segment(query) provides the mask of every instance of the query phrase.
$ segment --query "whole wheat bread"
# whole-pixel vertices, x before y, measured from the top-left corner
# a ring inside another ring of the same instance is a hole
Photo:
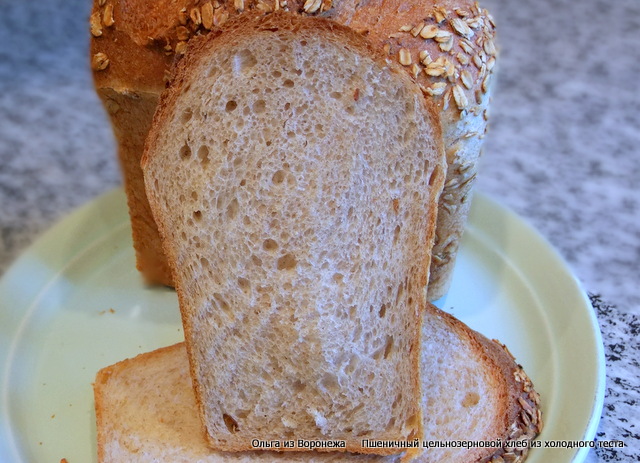
[[[223,32],[193,42],[161,100],[142,163],[150,203],[175,279],[197,398],[212,447],[228,451],[250,450],[253,438],[345,439],[347,451],[388,453],[394,450],[362,447],[362,439],[406,439],[421,436],[419,363],[420,313],[424,307],[438,196],[443,186],[445,163],[439,127],[417,87],[395,62],[388,62],[359,35],[331,21],[284,13],[241,17],[228,23]]]
[[[428,0],[417,2],[405,0],[332,0],[178,0],[149,2],[145,0],[95,0],[91,20],[91,51],[95,85],[113,124],[124,174],[138,267],[148,281],[172,285],[172,279],[143,187],[142,174],[139,164],[145,137],[174,57],[184,52],[193,37],[216,31],[230,18],[246,12],[260,12],[264,14],[281,10],[303,15],[327,17],[360,33],[376,48],[382,50],[389,58],[402,63],[405,70],[420,84],[427,99],[437,106],[442,125],[448,165],[445,194],[441,195],[429,287],[429,299],[434,300],[445,294],[449,287],[457,251],[466,220],[487,122],[494,68],[496,61],[495,31],[492,16],[474,0]]]
[[[334,453],[289,452],[283,453],[260,451],[226,453],[213,451],[207,445],[198,415],[188,368],[188,357],[183,343],[134,357],[105,368],[98,373],[94,386],[97,422],[98,458],[99,463],[192,462],[297,462],[354,461],[396,462],[401,456],[381,456]],[[488,441],[500,438],[504,442],[513,439],[533,439],[542,427],[538,397],[523,370],[499,343],[490,341],[451,316],[430,305],[424,315],[422,364],[425,441]],[[471,463],[479,461],[517,461],[523,461],[527,454],[527,449],[499,449],[429,448],[414,460],[423,463]],[[284,436],[277,441],[284,446]]]

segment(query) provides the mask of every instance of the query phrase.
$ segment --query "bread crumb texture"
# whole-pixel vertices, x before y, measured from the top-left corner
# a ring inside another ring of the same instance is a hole
[[[366,47],[333,27],[319,29],[279,25],[206,42],[216,53],[206,52],[204,46],[188,59],[162,108],[143,166],[154,209],[166,241],[186,321],[185,336],[191,344],[195,375],[209,433],[220,448],[238,448],[258,435],[278,438],[344,438],[354,448],[366,437],[411,439],[420,429],[419,380],[416,375],[420,312],[426,281],[436,195],[442,185],[444,159],[438,130],[433,126],[419,89],[405,75],[370,55]]]

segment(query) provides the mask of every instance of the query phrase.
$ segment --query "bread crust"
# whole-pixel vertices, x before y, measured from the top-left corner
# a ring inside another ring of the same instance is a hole
[[[159,1],[151,4],[138,0],[121,0],[107,3],[95,0],[92,17],[99,25],[91,42],[92,61],[100,54],[99,66],[94,66],[95,87],[145,99],[145,93],[159,95],[170,77],[170,69],[174,56],[183,52],[193,37],[217,31],[229,18],[248,12],[267,14],[280,9],[304,15],[328,17],[364,35],[373,46],[395,61],[410,56],[410,63],[403,67],[421,86],[425,95],[435,106],[442,124],[448,163],[445,191],[440,200],[437,229],[429,283],[429,299],[435,300],[447,293],[457,251],[466,221],[487,121],[487,111],[491,89],[491,76],[495,64],[494,23],[489,13],[470,0],[409,2],[405,0],[359,2],[355,0],[248,0],[201,2],[194,0]],[[167,265],[157,267],[164,257],[155,255],[161,246],[149,244],[158,237],[133,233],[139,268],[150,282],[173,285]],[[123,132],[116,134],[122,159],[138,159],[143,148],[140,140]],[[137,220],[151,222],[143,200],[138,207],[138,200],[145,192],[138,192],[137,197],[130,195],[131,219],[135,230]],[[143,174],[134,162],[123,164],[127,191],[133,190]],[[439,38],[427,38],[431,33],[415,33],[422,24],[439,30]],[[142,108],[137,116],[141,128],[148,127],[152,117]],[[113,25],[105,26],[104,20],[107,5],[112,5]],[[117,125],[117,116],[103,97],[107,111]],[[420,52],[428,52],[434,62],[429,65]]]

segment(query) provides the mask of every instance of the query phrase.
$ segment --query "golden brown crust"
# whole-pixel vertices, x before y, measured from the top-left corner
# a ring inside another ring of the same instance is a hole
[[[109,88],[99,88],[97,93],[110,112],[113,130],[117,138],[121,141],[118,151],[118,155],[123,174],[125,190],[130,213],[133,241],[138,268],[149,283],[170,283],[165,279],[170,272],[165,259],[157,227],[152,217],[140,168],[140,160],[144,144],[158,100],[158,95],[154,93],[128,92],[119,92]]]
[[[496,354],[503,358],[503,369],[508,380],[510,394],[509,399],[511,406],[507,415],[507,432],[503,438],[503,442],[512,441],[524,441],[529,442],[535,439],[541,432],[543,428],[543,423],[540,405],[540,396],[535,390],[532,382],[521,365],[517,364],[514,358],[505,345],[496,340],[490,341],[484,337],[483,342],[488,344],[488,349],[494,350],[498,345],[498,350],[502,354]],[[526,458],[530,449],[529,445],[518,447],[504,447],[485,459],[484,461],[493,463],[514,462],[523,462]]]

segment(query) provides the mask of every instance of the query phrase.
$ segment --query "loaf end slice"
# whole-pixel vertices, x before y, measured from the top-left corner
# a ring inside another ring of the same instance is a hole
[[[530,443],[541,431],[543,425],[540,404],[540,398],[528,376],[503,344],[485,337],[451,315],[429,304],[426,311],[422,331],[422,359],[423,405],[425,440],[433,442],[497,442],[497,447],[481,447],[469,448],[438,446],[426,449],[417,460],[421,463],[507,461],[525,461],[529,448],[506,448],[506,442],[516,440]]]
[[[445,161],[439,126],[418,88],[395,63],[389,63],[368,46],[363,37],[328,20],[277,13],[231,21],[223,32],[191,41],[191,48],[176,68],[174,81],[160,101],[142,164],[150,203],[172,268],[181,308],[197,400],[212,447],[226,451],[248,450],[253,438],[344,439],[347,451],[394,453],[394,449],[363,448],[362,439],[408,440],[421,435],[419,363],[420,328],[439,193],[443,184]]]

